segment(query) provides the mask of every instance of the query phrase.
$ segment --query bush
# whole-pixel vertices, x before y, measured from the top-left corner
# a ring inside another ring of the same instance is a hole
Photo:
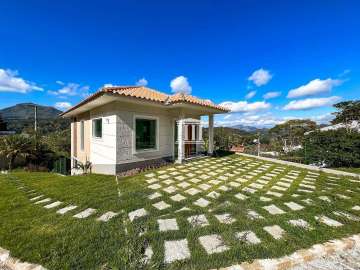
[[[319,131],[313,132],[305,137],[304,146],[304,154],[306,163],[311,164],[325,164],[326,167],[360,167],[360,133],[354,132],[347,132],[346,129],[338,129],[340,130]]]
[[[30,172],[47,172],[50,170],[47,167],[41,166],[34,164],[28,164],[25,168],[24,166],[24,170]]]

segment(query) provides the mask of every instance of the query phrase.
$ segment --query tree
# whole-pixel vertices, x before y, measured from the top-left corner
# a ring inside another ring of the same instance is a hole
[[[314,131],[307,135],[305,139],[305,148],[304,148],[306,163],[321,165],[325,165],[327,167],[360,167],[360,133],[355,132],[349,133],[344,129],[337,129],[339,130],[319,131]]]
[[[29,138],[29,143],[30,143],[28,151],[27,160],[27,165],[36,170],[40,169],[41,167],[46,168],[48,169],[52,167],[53,163],[57,157],[56,153],[50,149],[48,144],[44,141],[45,140],[37,135],[39,134],[34,134],[33,136]]]
[[[337,110],[337,112],[334,112],[335,118],[331,121],[333,125],[334,124],[343,123],[347,126],[347,131],[350,132],[350,131],[349,127],[352,121],[360,121],[360,100],[356,100],[358,101],[348,101],[340,102],[334,105],[334,106]]]
[[[0,113],[0,131],[6,131],[7,129],[7,124],[3,119]]]
[[[43,136],[41,140],[46,144],[48,145],[49,149],[55,153],[59,156],[68,157],[69,159],[70,155],[71,145],[71,138],[70,131],[68,128],[67,130],[52,132],[54,133],[50,133],[45,136]]]
[[[30,154],[31,147],[31,143],[29,139],[24,136],[20,135],[12,135],[8,136],[5,136],[0,138],[1,139],[0,144],[0,155],[3,155],[8,161],[8,166],[9,170],[11,170],[13,166],[15,159],[20,156],[25,158],[29,156]]]
[[[279,124],[270,129],[270,133],[272,138],[282,142],[285,145],[295,146],[301,144],[302,144],[304,137],[306,132],[313,130],[317,127],[316,122],[308,119],[303,120],[297,119],[289,120],[282,124]]]

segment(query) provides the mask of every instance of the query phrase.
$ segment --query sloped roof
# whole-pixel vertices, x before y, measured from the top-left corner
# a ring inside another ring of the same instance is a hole
[[[127,97],[131,97],[148,101],[161,103],[166,106],[170,106],[174,104],[181,103],[185,103],[197,105],[206,107],[211,108],[225,112],[229,111],[227,108],[217,105],[212,102],[208,100],[201,99],[190,95],[179,93],[172,95],[168,95],[159,91],[143,86],[112,86],[108,87],[104,87],[84,100],[78,104],[72,107],[60,115],[63,115],[75,109],[80,107],[85,104],[105,94],[112,94]]]
[[[166,94],[147,87],[141,86],[115,86],[113,87],[105,87],[101,90],[99,91],[103,91],[107,93],[118,94],[124,96],[133,97],[152,101],[159,102],[164,102],[167,100],[168,96]]]

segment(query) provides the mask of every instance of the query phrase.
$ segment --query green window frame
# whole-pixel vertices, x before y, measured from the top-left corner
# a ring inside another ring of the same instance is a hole
[[[98,118],[100,119],[93,119],[92,122],[92,133],[93,137],[98,138],[102,138],[102,118]]]
[[[136,118],[135,121],[135,150],[138,151],[154,150],[157,149],[157,119],[147,118]]]

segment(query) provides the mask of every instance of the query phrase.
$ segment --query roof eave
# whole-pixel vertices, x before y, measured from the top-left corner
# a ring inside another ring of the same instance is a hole
[[[170,104],[172,105],[168,105],[169,107],[176,108],[191,108],[196,109],[202,111],[207,114],[224,114],[230,112],[230,111],[225,108],[221,108],[212,107],[204,105],[194,103],[186,102],[177,102],[175,103]]]

